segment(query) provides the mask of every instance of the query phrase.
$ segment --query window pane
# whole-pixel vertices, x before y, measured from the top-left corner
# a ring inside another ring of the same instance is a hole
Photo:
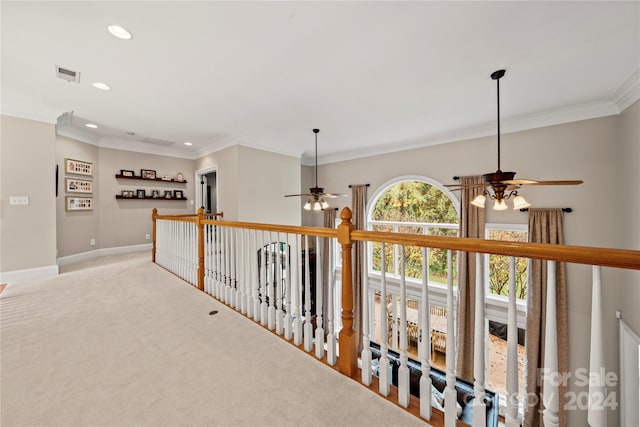
[[[504,296],[509,296],[509,257],[501,255],[489,255],[489,293]],[[527,262],[525,258],[516,258],[516,264],[515,268],[516,276],[516,297],[519,299],[526,299],[527,291]],[[522,242],[527,242],[527,232],[520,230],[502,230],[491,229],[487,230],[487,239],[507,241]]]
[[[447,285],[447,275],[448,271],[447,262],[447,251],[442,249],[435,249],[433,248],[429,250],[429,281]],[[435,236],[440,236],[457,237],[458,233],[458,229],[440,228],[431,227],[428,231],[428,235]],[[452,251],[452,260],[453,282],[454,286],[457,286],[457,251]]]
[[[381,252],[382,244],[380,243],[374,242],[371,244],[372,250],[372,264],[371,269],[374,271],[381,271]],[[385,251],[386,273],[393,273],[394,269],[393,259],[394,249],[392,244],[385,244]],[[393,227],[389,225],[375,225],[372,227],[373,231],[389,232],[393,232]]]
[[[428,183],[419,181],[403,181],[388,188],[378,199],[370,216],[371,220],[384,221],[413,222],[440,223],[458,223],[458,216],[452,201],[447,195],[438,188]]]
[[[406,277],[422,279],[422,270],[423,266],[422,257],[422,248],[414,246],[405,246],[404,249]],[[398,226],[398,232],[412,234],[423,234],[423,227],[413,226]],[[402,256],[400,249],[398,252],[398,266],[402,265],[400,257]],[[399,271],[399,275],[403,272]]]

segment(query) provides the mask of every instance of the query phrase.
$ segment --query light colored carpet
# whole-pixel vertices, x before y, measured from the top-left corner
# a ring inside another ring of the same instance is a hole
[[[421,421],[314,359],[150,262],[148,252],[106,257],[65,267],[62,274],[54,278],[9,285],[0,296],[0,405],[2,426],[400,426],[426,425]],[[218,314],[209,316],[211,310],[219,310]]]

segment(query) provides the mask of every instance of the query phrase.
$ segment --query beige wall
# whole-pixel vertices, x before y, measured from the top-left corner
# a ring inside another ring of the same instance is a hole
[[[161,214],[180,214],[193,212],[194,207],[191,203],[194,197],[194,161],[163,156],[98,147],[75,140],[58,136],[56,142],[57,162],[63,172],[65,157],[92,162],[94,166],[94,174],[92,178],[94,185],[94,207],[93,211],[67,212],[65,208],[65,193],[64,172],[60,177],[60,195],[57,202],[58,258],[100,249],[146,244],[152,242],[145,236],[152,233],[151,211],[155,206]],[[115,196],[125,190],[135,190],[144,188],[149,196],[152,190],[159,190],[163,195],[165,190],[182,190],[188,201],[168,200],[117,200]],[[115,179],[122,169],[133,170],[137,176],[142,168],[156,170],[158,178],[164,175],[175,177],[179,171],[188,182],[184,184],[152,181]],[[95,246],[90,244],[91,239],[95,239]]]
[[[55,266],[56,262],[56,226],[55,209],[56,205],[54,180],[55,174],[55,125],[51,124],[2,115],[0,124],[0,272]],[[29,196],[29,206],[9,206],[9,196]]]
[[[162,214],[181,214],[194,212],[195,206],[191,203],[194,198],[194,161],[156,155],[103,148],[99,148],[100,166],[98,174],[100,197],[97,205],[100,213],[99,236],[99,247],[104,248],[150,243],[145,237],[152,232],[151,212],[154,207]],[[188,201],[170,200],[124,200],[115,198],[115,194],[121,194],[122,190],[136,190],[145,189],[148,195],[153,190],[159,190],[162,196],[165,191],[182,190]],[[186,184],[155,181],[124,180],[115,178],[121,169],[132,170],[139,176],[141,168],[155,170],[158,178],[167,175],[174,178],[179,172],[183,174]]]
[[[56,163],[59,168],[58,196],[56,202],[57,248],[58,257],[86,252],[99,248],[90,244],[90,239],[94,238],[98,244],[99,210],[96,206],[100,196],[98,174],[100,168],[98,147],[93,145],[67,138],[57,135],[56,140]],[[69,158],[93,163],[94,175],[90,178],[82,176],[65,175],[65,158]],[[92,211],[66,211],[66,196],[91,196],[96,204]],[[74,177],[93,180],[93,194],[67,193],[65,179],[69,177]]]
[[[278,154],[243,146],[236,145],[196,160],[196,170],[217,166],[218,194],[218,210],[223,211],[225,220],[297,225],[301,223],[299,200],[295,198],[284,198],[285,194],[300,193],[300,160],[294,157]]]
[[[576,245],[620,247],[619,228],[637,220],[628,215],[623,222],[616,221],[620,207],[615,191],[611,191],[611,185],[618,173],[620,157],[628,157],[615,151],[619,146],[617,130],[623,117],[614,116],[507,134],[502,137],[502,169],[517,171],[517,177],[543,180],[564,179],[582,179],[586,182],[581,186],[541,187],[528,187],[520,191],[534,207],[571,207],[575,211],[564,216],[566,244]],[[319,182],[332,191],[350,193],[348,185],[369,183],[369,201],[385,182],[397,177],[411,175],[426,176],[446,184],[453,183],[453,175],[471,175],[491,172],[497,170],[495,137],[482,138],[329,164],[319,166]],[[570,369],[588,366],[590,309],[591,267],[569,264],[568,269],[570,341]],[[606,291],[603,300],[605,319],[605,341],[607,369],[617,371],[618,343],[615,310],[620,306],[618,272],[605,269],[603,278]],[[512,210],[500,212],[487,209],[487,222],[527,224],[528,214]],[[572,411],[570,417],[571,425],[586,425],[586,413]],[[339,199],[340,207],[351,205],[351,198]],[[638,141],[630,136],[624,150]],[[310,225],[320,225],[321,218],[317,216]],[[573,391],[586,391],[577,388],[571,383]],[[616,420],[617,414],[612,414],[612,420]]]

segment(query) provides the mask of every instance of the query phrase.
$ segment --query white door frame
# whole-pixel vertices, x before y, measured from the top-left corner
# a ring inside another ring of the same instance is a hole
[[[215,190],[216,194],[216,198],[219,202],[218,193],[218,188],[219,178],[217,173],[218,169],[217,164],[209,167],[201,169],[195,171],[195,177],[194,181],[195,185],[195,213],[202,205],[202,196],[201,179],[202,175],[206,175],[212,172],[216,172],[216,186]],[[220,206],[217,206],[217,210],[220,211]]]

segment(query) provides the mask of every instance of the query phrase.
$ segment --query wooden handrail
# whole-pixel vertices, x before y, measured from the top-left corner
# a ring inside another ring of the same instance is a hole
[[[457,250],[475,253],[485,253],[538,259],[553,260],[564,262],[640,270],[640,251],[632,250],[579,246],[533,243],[511,242],[470,238],[435,236],[427,236],[403,233],[380,232],[356,230],[351,235],[352,240],[359,241],[382,242],[402,245]]]
[[[334,238],[338,238],[338,230],[334,229],[318,227],[298,226],[292,226],[272,224],[240,222],[220,220],[203,220],[204,224],[230,227],[235,228],[240,228],[265,231],[304,235]]]

